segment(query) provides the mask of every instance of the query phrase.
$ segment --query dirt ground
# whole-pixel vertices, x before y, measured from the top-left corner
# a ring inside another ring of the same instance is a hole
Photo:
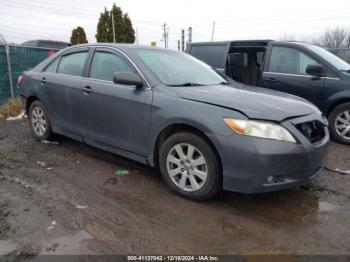
[[[170,192],[162,181],[158,171],[129,160],[96,149],[65,138],[59,140],[58,144],[50,144],[38,142],[33,139],[26,120],[0,122],[0,254],[24,254],[28,255],[49,254],[203,254],[314,254],[350,254],[350,177],[326,171],[312,181],[305,187],[278,192],[254,195],[245,195],[228,192],[223,192],[212,200],[202,203],[192,202],[181,198]],[[331,144],[327,163],[327,167],[350,170],[350,146]],[[131,172],[122,176],[115,175],[116,169],[124,169]]]

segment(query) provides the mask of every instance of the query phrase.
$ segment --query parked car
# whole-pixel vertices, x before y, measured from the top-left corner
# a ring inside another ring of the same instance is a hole
[[[160,169],[165,182],[179,195],[195,200],[204,200],[216,194],[222,187],[227,190],[249,193],[272,191],[297,186],[305,183],[322,169],[329,140],[327,121],[315,106],[306,101],[284,93],[229,83],[209,66],[185,53],[134,45],[97,44],[75,46],[61,51],[23,74],[19,82],[21,93],[34,137],[40,140],[50,139],[54,132]]]
[[[32,47],[36,47],[54,49],[63,49],[67,47],[71,46],[71,44],[66,42],[61,41],[45,40],[31,40],[23,43],[22,42],[22,46]]]
[[[327,117],[330,123],[329,129],[333,139],[341,143],[350,144],[350,65],[346,62],[324,49],[314,45],[298,42],[284,42],[268,40],[257,40],[255,41],[236,41],[216,42],[194,43],[188,46],[186,52],[214,67],[222,71],[235,80],[244,84],[259,86],[292,94],[306,99],[317,105]]]

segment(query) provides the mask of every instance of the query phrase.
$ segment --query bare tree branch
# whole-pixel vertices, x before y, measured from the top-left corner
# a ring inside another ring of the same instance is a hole
[[[333,27],[335,28],[330,28],[325,31],[321,36],[313,40],[313,43],[317,45],[321,46],[325,48],[337,48],[348,47],[349,42],[350,38],[350,30],[349,30],[345,28],[337,27]]]

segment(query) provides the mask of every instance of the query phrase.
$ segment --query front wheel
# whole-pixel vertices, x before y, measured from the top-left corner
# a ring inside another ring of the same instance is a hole
[[[329,117],[330,131],[332,138],[337,141],[344,144],[350,144],[350,103],[345,103],[336,107],[331,113]]]
[[[49,119],[47,114],[42,103],[41,102],[37,100],[32,103],[29,110],[29,120],[31,129],[34,136],[37,140],[49,140],[51,139],[53,134],[52,133]]]
[[[160,151],[159,163],[161,172],[164,179],[171,189],[181,196],[192,200],[203,201],[215,195],[220,189],[220,172],[217,158],[213,150],[206,141],[199,136],[191,133],[183,132],[179,133],[176,133],[168,138],[161,146]]]

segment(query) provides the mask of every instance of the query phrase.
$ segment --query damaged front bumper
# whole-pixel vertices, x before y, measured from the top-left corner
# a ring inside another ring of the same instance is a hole
[[[327,121],[316,115],[310,115],[285,121],[279,124],[284,126],[294,135],[298,142],[292,143],[233,134],[232,136],[209,136],[214,142],[222,160],[223,172],[223,188],[226,190],[244,193],[258,193],[278,190],[297,186],[305,184],[309,179],[319,174],[323,168],[329,142],[329,134],[327,126]],[[297,125],[300,123],[308,123],[316,120],[323,124],[323,137],[315,142],[298,130]]]

